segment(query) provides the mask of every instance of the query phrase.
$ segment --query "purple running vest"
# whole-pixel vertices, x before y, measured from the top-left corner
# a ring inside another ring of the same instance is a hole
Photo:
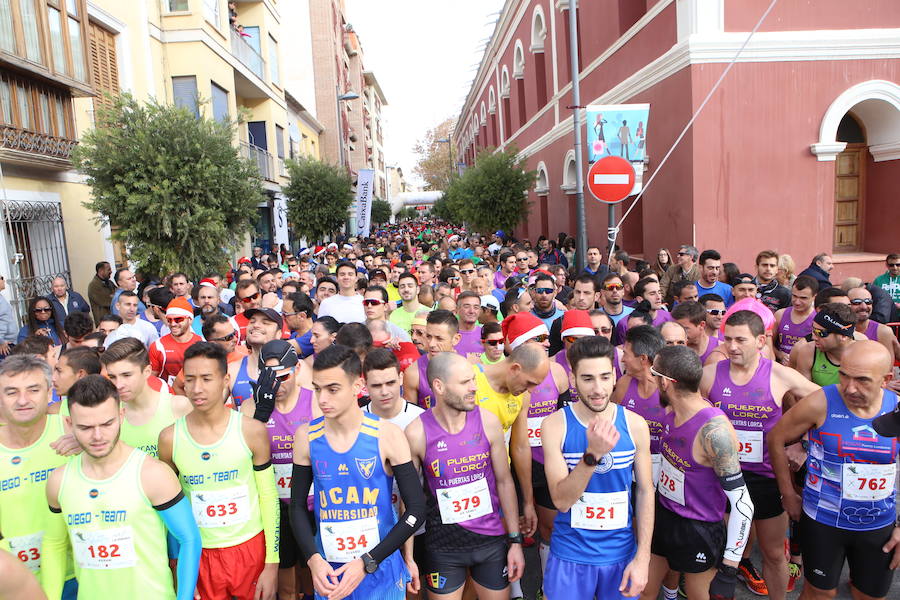
[[[662,506],[682,517],[701,521],[714,522],[721,521],[724,517],[726,497],[718,478],[712,467],[700,465],[694,459],[692,452],[693,444],[698,432],[711,418],[725,414],[720,409],[711,406],[702,409],[679,426],[675,426],[675,410],[665,414],[660,449],[663,457],[660,478],[657,488],[659,501]],[[671,497],[679,497],[678,489],[681,489],[680,502]]]
[[[874,341],[878,341],[877,331],[879,323],[871,319],[868,322],[866,329],[864,333],[866,337],[870,340]]]
[[[454,351],[458,354],[468,359],[470,355],[480,356],[484,349],[481,342],[481,328],[480,326],[471,331],[459,331],[461,338],[459,343],[454,347]]]
[[[640,397],[637,378],[632,378],[621,401],[620,405],[642,416],[648,423],[650,434],[650,454],[656,454],[660,452],[660,440],[663,429],[663,423],[665,416],[665,409],[660,405],[658,388],[654,391],[649,398]]]
[[[422,408],[428,410],[433,404],[433,400],[432,391],[428,382],[427,375],[427,369],[429,362],[428,353],[420,357],[416,362],[419,376],[419,380],[417,394],[417,404]]]
[[[796,343],[804,338],[812,332],[812,325],[815,312],[812,312],[804,321],[799,324],[795,324],[791,318],[793,307],[787,307],[782,315],[780,324],[778,349],[785,354],[789,354]]]
[[[557,411],[558,398],[559,394],[551,369],[543,381],[531,391],[527,415],[528,425],[528,437],[533,459],[543,465],[544,461],[543,449],[541,443],[541,424],[543,419]]]
[[[301,388],[299,394],[298,400],[293,410],[288,413],[281,413],[275,407],[266,425],[270,440],[271,460],[276,472],[276,485],[282,502],[290,502],[290,480],[292,472],[293,454],[293,436],[298,426],[312,421],[312,412],[313,390]]]
[[[770,478],[774,477],[767,446],[767,435],[782,416],[782,408],[776,403],[771,391],[772,360],[760,357],[758,368],[747,384],[740,386],[732,382],[730,375],[730,360],[725,360],[717,363],[716,375],[709,393],[709,401],[722,410],[730,420],[737,433],[739,445],[738,453],[741,464],[742,471],[756,473]]]
[[[709,337],[707,346],[704,352],[700,357],[701,364],[705,364],[707,359],[720,344],[720,340],[717,338]]]
[[[491,504],[489,513],[456,524],[479,535],[495,536],[504,534],[505,528],[500,516],[500,504],[491,459],[491,444],[484,431],[480,408],[466,413],[466,424],[458,434],[448,433],[437,421],[431,409],[420,415],[425,437],[425,451],[423,468],[428,496],[427,532],[444,525],[439,508],[440,504],[439,495],[448,498],[451,489],[466,485],[473,485],[483,479],[486,483]]]

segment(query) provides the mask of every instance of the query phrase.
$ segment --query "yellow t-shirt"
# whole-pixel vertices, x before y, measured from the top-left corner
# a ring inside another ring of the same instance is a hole
[[[514,395],[507,393],[499,393],[492,388],[481,364],[474,365],[477,390],[476,391],[476,401],[479,405],[495,414],[500,420],[508,446],[511,428],[523,406],[523,395]]]

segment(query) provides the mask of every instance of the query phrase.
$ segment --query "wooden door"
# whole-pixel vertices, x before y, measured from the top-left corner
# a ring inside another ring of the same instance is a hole
[[[839,252],[859,251],[861,247],[861,233],[864,213],[866,144],[848,144],[845,150],[836,157],[835,180],[834,251]]]

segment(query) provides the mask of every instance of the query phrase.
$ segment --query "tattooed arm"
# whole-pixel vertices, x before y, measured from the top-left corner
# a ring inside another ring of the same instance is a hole
[[[723,561],[726,565],[737,567],[748,540],[753,513],[753,505],[743,479],[738,456],[738,444],[736,435],[727,417],[720,415],[709,420],[700,430],[702,448],[707,459],[719,478],[722,487],[731,504],[732,509],[728,517],[726,546],[723,555]]]

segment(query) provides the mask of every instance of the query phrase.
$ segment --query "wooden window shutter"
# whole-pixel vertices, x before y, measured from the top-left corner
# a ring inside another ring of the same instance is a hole
[[[115,35],[94,23],[90,23],[90,60],[94,83],[97,95],[94,100],[95,110],[101,106],[111,104],[106,94],[114,96],[119,94],[119,85]]]

